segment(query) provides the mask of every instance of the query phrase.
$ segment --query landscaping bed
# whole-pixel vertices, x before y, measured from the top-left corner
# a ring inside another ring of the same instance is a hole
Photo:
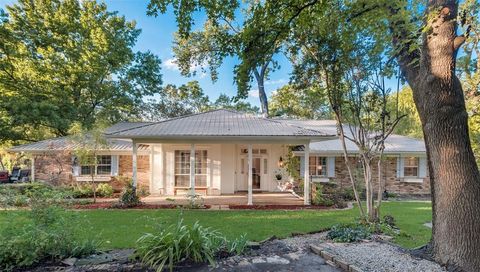
[[[302,210],[306,209],[319,210],[331,209],[334,207],[328,206],[312,205],[308,206],[302,205],[229,205],[229,208],[233,210]]]
[[[81,204],[73,205],[74,210],[75,209],[93,210],[98,209],[152,209],[172,209],[179,208],[179,206],[174,204],[148,204],[142,203],[138,205],[132,206],[124,206],[117,204],[119,203],[105,202],[101,202],[97,203]],[[203,209],[208,209],[212,206],[208,205],[204,205]]]

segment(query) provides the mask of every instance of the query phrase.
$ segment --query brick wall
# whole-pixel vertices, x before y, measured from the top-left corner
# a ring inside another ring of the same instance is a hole
[[[149,155],[137,155],[137,172],[138,188],[146,190],[148,192],[150,185],[150,164]],[[119,155],[119,176],[127,177],[132,179],[133,174],[132,167],[133,169],[132,159],[132,155]],[[115,189],[121,189],[122,185],[120,181],[114,181],[113,185]]]
[[[72,174],[72,157],[70,152],[54,152],[56,153],[48,152],[50,153],[39,154],[34,156],[35,160],[35,179],[38,180],[48,182],[54,185],[61,185],[70,184],[74,181]]]
[[[39,155],[35,155],[35,179],[48,182],[54,185],[67,185],[75,183],[75,178],[72,173],[72,154],[69,152],[57,152],[55,153],[47,153]],[[132,178],[132,155],[119,155],[119,177],[112,179],[111,185],[114,187],[115,191],[121,191],[123,187],[122,177],[130,179]],[[150,181],[150,170],[149,155],[139,155],[137,158],[137,166],[138,188],[146,190],[148,193]]]
[[[397,157],[387,157],[383,165],[383,179],[385,183],[385,189],[389,192],[400,194],[431,194],[429,176],[423,178],[423,183],[414,183],[404,182],[402,178],[397,177]],[[340,186],[344,186],[349,187],[351,184],[348,173],[343,157],[337,157],[335,161],[335,178],[331,178]],[[374,161],[373,165],[374,188],[376,193],[378,186],[378,176],[377,163]],[[361,170],[357,168],[353,171],[359,176],[362,177]],[[354,158],[350,158],[351,165],[356,165],[356,161]]]

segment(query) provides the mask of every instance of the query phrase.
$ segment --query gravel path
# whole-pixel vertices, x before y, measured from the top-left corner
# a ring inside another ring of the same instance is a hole
[[[337,255],[341,256],[348,262],[354,264],[365,271],[376,272],[429,272],[442,272],[447,270],[436,263],[423,259],[413,257],[396,246],[381,242],[370,241],[372,242],[366,242],[349,244],[331,243],[321,243],[322,247]]]

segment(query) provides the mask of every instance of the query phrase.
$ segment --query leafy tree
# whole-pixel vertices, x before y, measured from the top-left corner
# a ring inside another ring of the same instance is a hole
[[[135,26],[135,22],[131,22],[114,12],[107,11],[107,5],[91,0],[49,0],[20,0],[16,3],[6,6],[6,11],[0,14],[0,140],[5,141],[32,141],[54,136],[66,136],[73,123],[79,123],[86,129],[93,127],[96,119],[103,119],[113,122],[137,116],[142,106],[144,97],[158,94],[162,82],[160,72],[160,60],[150,52],[136,52],[132,49],[140,32]]]
[[[404,115],[405,117],[400,120],[398,124],[395,128],[395,133],[421,139],[423,136],[421,123],[413,98],[413,94],[411,89],[407,85],[397,94],[391,94],[388,99],[388,108],[394,113],[398,107],[398,115]]]
[[[147,106],[143,110],[144,119],[151,120],[161,120],[167,118],[171,118],[190,114],[199,113],[210,109],[209,97],[205,94],[197,81],[192,81],[178,87],[172,84],[166,85],[163,89],[163,93],[159,100],[155,100],[151,99]]]
[[[234,98],[232,98],[225,94],[220,94],[220,96],[215,100],[211,106],[212,108],[219,109],[229,109],[238,111],[242,112],[253,113],[259,113],[260,109],[256,106],[252,106],[249,102],[242,101]]]
[[[213,109],[218,109],[223,108],[246,112],[257,113],[259,112],[258,107],[255,107],[246,102],[232,98],[222,93],[217,100],[212,103],[202,89],[197,81],[192,81],[178,87],[171,84],[166,85],[163,89],[162,94],[158,100],[150,99],[143,111],[143,115],[144,119],[154,121],[159,120],[203,112]]]
[[[207,1],[191,1],[186,5],[174,0],[150,0],[147,14],[156,16],[160,13],[165,13],[168,5],[172,5],[177,18],[178,30],[176,34],[173,48],[181,73],[188,76],[196,73],[196,69],[191,68],[208,66],[213,81],[218,79],[218,69],[227,57],[238,57],[244,55],[244,49],[250,45],[245,43],[245,36],[251,35],[242,29],[241,24],[245,18],[255,18],[254,13],[257,2],[247,2],[245,8],[235,1],[218,1],[214,3]],[[236,82],[238,87],[238,93],[237,98],[247,98],[250,87],[250,82],[255,79],[259,93],[261,112],[267,116],[269,115],[269,106],[265,88],[265,81],[269,73],[278,68],[278,64],[272,57],[281,50],[279,43],[270,54],[255,58],[254,64],[251,69],[243,69],[248,66],[235,67]],[[192,13],[203,7],[207,8],[207,19],[201,30],[191,31],[194,21]],[[238,11],[244,15],[240,18],[235,16]],[[260,45],[263,41],[254,41]]]
[[[331,114],[330,109],[324,88],[317,86],[302,88],[297,88],[293,85],[285,85],[274,92],[270,99],[270,108],[272,116],[281,116],[293,118],[316,119],[326,119],[331,118]]]

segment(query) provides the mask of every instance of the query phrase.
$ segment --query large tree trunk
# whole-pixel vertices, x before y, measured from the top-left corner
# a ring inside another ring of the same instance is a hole
[[[407,57],[399,57],[402,68],[413,91],[415,103],[421,119],[425,142],[427,147],[428,162],[432,191],[433,223],[432,244],[433,254],[436,260],[442,263],[457,266],[466,271],[480,271],[480,176],[470,143],[465,103],[461,84],[455,73],[456,50],[459,45],[456,36],[456,17],[458,5],[454,0],[429,0],[430,18],[436,17],[427,23],[429,31],[424,34],[419,65],[414,66]]]
[[[267,96],[265,90],[264,82],[265,78],[265,73],[268,66],[268,63],[264,63],[260,69],[260,72],[257,71],[257,69],[254,69],[254,73],[257,83],[261,107],[261,111],[264,116],[265,117],[269,117],[268,101]]]

